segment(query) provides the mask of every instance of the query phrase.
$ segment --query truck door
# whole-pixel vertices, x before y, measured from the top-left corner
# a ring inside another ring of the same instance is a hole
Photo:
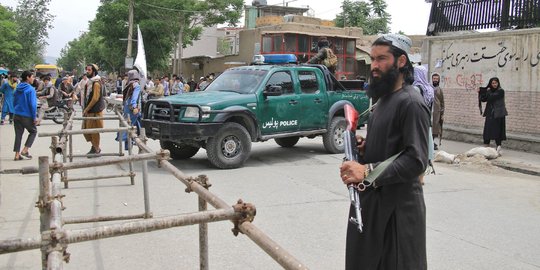
[[[262,135],[266,135],[270,134],[295,132],[299,130],[299,120],[300,110],[299,95],[295,92],[292,77],[290,71],[277,71],[270,76],[263,89],[266,89],[271,86],[280,86],[281,88],[282,94],[278,96],[269,96],[264,98],[260,92],[261,100],[259,104],[258,116],[260,128]]]
[[[300,130],[313,130],[326,128],[327,122],[328,100],[325,89],[322,89],[324,86],[323,82],[316,77],[316,72],[312,70],[298,70],[298,76],[301,94],[300,95],[301,110],[302,112],[300,126]]]

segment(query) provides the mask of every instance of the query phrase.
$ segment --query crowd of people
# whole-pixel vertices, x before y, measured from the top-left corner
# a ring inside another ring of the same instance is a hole
[[[146,83],[142,86],[141,93],[143,100],[155,99],[172,95],[176,95],[191,92],[204,91],[208,85],[215,77],[214,73],[209,74],[209,75],[201,77],[197,83],[192,77],[188,82],[184,77],[173,74],[171,78],[167,75],[153,78],[151,75],[146,78]],[[117,94],[123,94],[124,91],[129,83],[128,73],[123,75],[118,76],[116,81],[115,88]]]

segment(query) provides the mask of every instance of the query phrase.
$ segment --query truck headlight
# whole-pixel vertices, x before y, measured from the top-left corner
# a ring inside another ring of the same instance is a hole
[[[199,118],[199,108],[197,107],[187,107],[185,112],[184,115],[185,118]],[[202,111],[209,111],[212,109],[208,106],[201,106]],[[202,118],[209,118],[210,116],[210,114],[204,114],[203,113]]]

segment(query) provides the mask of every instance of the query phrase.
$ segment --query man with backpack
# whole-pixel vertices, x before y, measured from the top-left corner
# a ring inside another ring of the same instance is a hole
[[[321,38],[320,38],[317,45],[318,45],[318,53],[310,59],[309,59],[307,63],[312,64],[320,64],[324,65],[329,69],[332,74],[336,74],[335,73],[337,66],[337,61],[338,63],[337,57],[329,47],[329,41],[325,38],[327,37],[323,37]]]

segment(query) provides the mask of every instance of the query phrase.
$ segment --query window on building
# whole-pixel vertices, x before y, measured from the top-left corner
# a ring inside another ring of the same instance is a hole
[[[304,53],[309,52],[309,47],[308,36],[302,35],[298,35],[298,52]]]
[[[273,51],[278,52],[284,51],[283,50],[282,46],[283,42],[283,38],[282,35],[275,35],[277,36],[273,36]]]
[[[262,51],[264,53],[268,53],[272,52],[272,37],[270,36],[264,36],[262,39],[263,46]]]
[[[353,56],[355,55],[356,47],[356,41],[354,40],[348,40],[347,42],[346,53],[347,55],[351,55]]]
[[[317,93],[319,90],[319,86],[317,78],[314,71],[299,71],[299,77],[300,85],[302,93]]]
[[[292,80],[291,75],[288,71],[281,71],[273,74],[272,75],[269,79],[266,85],[266,87],[273,86],[281,86],[282,88],[282,93],[285,94],[293,94],[294,92]]]
[[[297,52],[297,35],[293,34],[286,34],[285,37],[285,52],[288,53],[293,53]]]
[[[346,61],[345,72],[350,73],[354,73],[356,63],[356,59],[352,57],[347,57],[345,63]]]
[[[339,38],[335,38],[337,39],[333,39],[329,42],[331,42],[331,47],[336,55],[339,55],[344,53],[343,46],[343,39]]]

